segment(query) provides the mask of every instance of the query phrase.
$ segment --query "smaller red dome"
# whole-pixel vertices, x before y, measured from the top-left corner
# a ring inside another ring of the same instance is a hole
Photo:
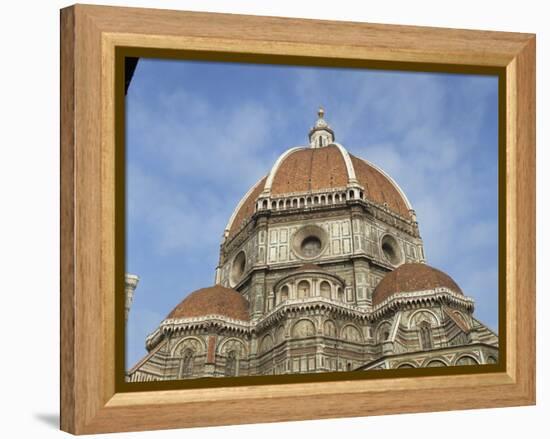
[[[235,290],[218,285],[197,290],[190,294],[171,311],[167,318],[183,318],[200,317],[210,315],[218,315],[227,317],[238,320],[249,321],[249,303],[240,293]]]
[[[428,265],[421,263],[406,263],[385,275],[373,292],[373,305],[377,305],[396,293],[428,290],[440,287],[445,287],[459,294],[463,294],[463,292],[453,279],[445,273]]]

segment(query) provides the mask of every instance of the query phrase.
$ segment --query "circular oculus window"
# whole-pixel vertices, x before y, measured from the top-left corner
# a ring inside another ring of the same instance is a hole
[[[328,241],[327,235],[324,229],[318,226],[310,225],[301,228],[295,233],[292,242],[292,246],[295,253],[303,259],[314,259],[321,255]]]
[[[315,236],[308,236],[301,242],[300,249],[303,255],[307,257],[315,257],[320,253],[322,245],[320,239]]]
[[[244,251],[240,251],[233,260],[231,268],[231,274],[230,276],[232,284],[235,285],[242,277],[245,271],[246,267],[246,256]]]
[[[401,254],[397,240],[391,235],[385,235],[382,239],[381,244],[382,252],[386,260],[393,265],[398,265],[401,261]]]

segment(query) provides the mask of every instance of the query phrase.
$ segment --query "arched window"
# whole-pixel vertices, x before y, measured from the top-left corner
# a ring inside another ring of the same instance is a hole
[[[291,330],[291,334],[293,338],[304,338],[314,336],[316,332],[316,329],[313,323],[309,320],[305,319],[302,319],[295,323]]]
[[[447,366],[443,361],[439,360],[432,360],[425,366],[428,367],[445,367]]]
[[[323,331],[325,336],[334,337],[336,337],[337,333],[335,325],[332,321],[329,320],[325,321],[325,322],[323,326]]]
[[[457,360],[455,364],[459,366],[464,365],[475,365],[479,364],[473,357],[466,355],[467,356],[463,356]]]
[[[227,354],[225,368],[225,376],[237,376],[238,366],[237,368],[238,358],[236,352],[233,350]]]
[[[180,369],[180,378],[187,378],[193,376],[194,356],[194,352],[190,349],[186,349],[183,353]]]
[[[281,288],[280,293],[279,303],[281,303],[287,300],[288,300],[289,292],[289,287],[286,285]]]
[[[347,325],[342,329],[341,334],[341,338],[348,341],[358,342],[361,341],[362,337],[360,331],[355,326],[351,325]]]
[[[262,353],[265,352],[269,350],[273,347],[273,339],[271,335],[270,334],[266,334],[262,340],[260,344],[260,349],[258,350]]]
[[[377,337],[376,337],[379,343],[387,341],[389,341],[390,337],[391,326],[389,322],[384,322],[378,327],[377,332]]]
[[[424,350],[428,350],[433,348],[431,330],[430,324],[428,322],[424,321],[419,325],[419,332],[420,336],[421,348]]]
[[[320,295],[323,297],[331,299],[331,287],[328,281],[322,281],[320,285]]]
[[[298,298],[302,298],[309,297],[310,295],[310,285],[308,281],[303,280],[298,283],[297,290],[298,294]]]
[[[400,364],[397,368],[399,369],[410,368],[414,368],[414,366],[408,363],[404,363]]]

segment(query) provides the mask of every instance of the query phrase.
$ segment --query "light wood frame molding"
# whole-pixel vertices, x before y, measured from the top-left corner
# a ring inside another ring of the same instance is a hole
[[[205,13],[82,5],[77,5],[61,10],[61,429],[76,434],[359,416],[535,404],[535,35],[525,34]],[[449,376],[431,376],[306,383],[133,392],[115,392],[114,357],[115,324],[114,223],[114,86],[115,48],[121,46],[283,55],[336,59],[341,58],[421,64],[426,63],[498,67],[506,70],[506,132],[506,368],[503,372]]]

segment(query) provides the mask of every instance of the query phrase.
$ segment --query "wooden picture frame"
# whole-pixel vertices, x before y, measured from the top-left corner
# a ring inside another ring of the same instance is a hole
[[[61,10],[61,429],[75,434],[329,418],[535,404],[535,35],[525,34],[402,26],[82,5],[77,5]],[[116,52],[120,47],[154,49],[168,52],[187,51],[221,58],[237,54],[299,62],[332,65],[362,65],[429,70],[492,69],[504,78],[501,89],[501,133],[505,146],[504,236],[504,296],[502,366],[483,373],[398,375],[327,382],[316,380],[254,385],[120,392],[115,376],[117,326],[115,291],[119,286],[115,272],[117,253],[115,243],[120,224],[116,223],[115,194],[116,156],[115,91]]]

